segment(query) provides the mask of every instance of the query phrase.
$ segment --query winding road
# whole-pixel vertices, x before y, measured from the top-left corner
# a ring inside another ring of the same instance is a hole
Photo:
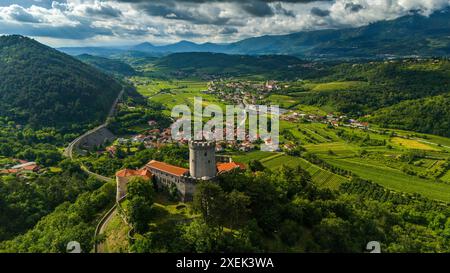
[[[104,123],[97,127],[86,132],[74,140],[66,147],[64,151],[64,155],[72,160],[75,159],[73,155],[74,151],[82,140],[92,134],[108,126],[110,122],[110,119],[114,116],[116,107],[119,101],[122,97],[125,91],[124,87],[115,100],[112,106]],[[95,231],[94,238],[98,238],[98,235],[102,234],[105,230],[106,226],[116,213],[117,202],[101,219],[98,224]],[[113,182],[114,179],[107,177],[101,175],[90,171],[87,167],[82,164],[81,169],[90,176],[94,177],[100,181],[109,182]],[[102,244],[94,243],[94,252],[97,253],[99,249],[99,247],[102,252]]]

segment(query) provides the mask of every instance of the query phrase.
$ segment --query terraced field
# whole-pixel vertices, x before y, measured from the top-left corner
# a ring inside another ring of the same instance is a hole
[[[311,176],[314,183],[320,187],[328,188],[333,189],[338,189],[340,184],[348,180],[346,178],[332,173],[317,166],[301,158],[284,155],[277,155],[261,160],[264,166],[270,169],[276,169],[284,165],[286,166],[293,167],[299,166],[306,170]]]
[[[446,172],[441,178],[443,181],[450,183],[450,170]]]
[[[322,155],[326,155],[330,153],[330,150],[333,154],[333,157],[337,156],[338,157],[352,157],[356,155],[357,155],[360,150],[358,146],[346,143],[347,142],[333,142],[331,143],[326,143],[311,145],[306,145],[304,146],[308,152],[311,152],[315,154]]]
[[[367,82],[355,81],[341,81],[343,82],[339,82],[317,83],[309,83],[305,85],[309,89],[314,92],[326,92],[339,91],[343,91],[362,87],[367,86]]]
[[[450,202],[450,184],[442,183],[438,183],[431,180],[422,179],[415,176],[408,175],[399,170],[379,165],[374,165],[373,162],[364,162],[361,158],[347,159],[335,159],[329,158],[325,161],[340,168],[349,170],[356,174],[362,178],[373,181],[386,187],[397,191],[411,193],[418,193],[429,198],[446,202]]]

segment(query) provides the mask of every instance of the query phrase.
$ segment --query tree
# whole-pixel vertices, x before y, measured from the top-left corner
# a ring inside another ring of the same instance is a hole
[[[243,193],[237,191],[233,191],[227,196],[226,201],[226,206],[228,223],[232,229],[239,228],[245,225],[249,217],[250,209],[249,211],[248,207],[251,201],[249,197]]]
[[[151,208],[153,204],[154,200],[154,190],[151,182],[139,177],[135,177],[130,179],[127,186],[127,190],[128,194],[127,197],[128,201],[127,206],[128,218],[131,224],[139,234],[147,230],[149,221],[151,220],[152,214]]]
[[[225,209],[224,204],[226,200],[225,195],[223,191],[220,186],[215,183],[208,181],[203,181],[197,185],[197,189],[194,195],[193,209],[201,213],[202,217],[206,224],[213,226],[222,226],[224,222],[226,209]]]
[[[249,163],[249,168],[252,172],[263,171],[265,168],[263,164],[258,160],[251,160]]]

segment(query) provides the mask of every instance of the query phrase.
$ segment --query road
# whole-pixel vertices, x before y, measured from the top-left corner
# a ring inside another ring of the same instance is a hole
[[[104,216],[104,217],[100,223],[96,232],[96,237],[101,234],[104,234],[107,226],[114,216],[117,214],[116,205]],[[95,252],[96,253],[103,253],[105,252],[104,245],[106,243],[102,242],[94,246]]]
[[[71,142],[65,150],[64,153],[65,156],[68,157],[73,160],[73,151],[75,147],[76,149],[77,144],[86,137],[102,129],[107,127],[109,123],[115,112],[116,107],[125,90],[123,89],[122,89],[112,106],[104,123],[97,127],[86,132]]]
[[[96,132],[101,129],[105,128],[109,125],[110,119],[114,116],[116,107],[119,101],[122,97],[125,91],[124,87],[115,100],[112,106],[104,123],[97,127],[86,132],[71,142],[66,148],[64,152],[64,155],[72,160],[73,160],[73,153],[79,142],[83,140],[86,137]],[[98,235],[104,233],[106,227],[112,218],[116,213],[116,208],[117,204],[115,204],[102,218],[98,224],[95,231],[94,238],[98,238]],[[85,173],[102,181],[107,182],[111,182],[115,181],[112,178],[106,177],[96,173],[90,171],[86,166],[82,165],[81,168]],[[102,248],[102,244],[96,244],[95,242],[94,249],[95,254],[98,250],[98,248]]]

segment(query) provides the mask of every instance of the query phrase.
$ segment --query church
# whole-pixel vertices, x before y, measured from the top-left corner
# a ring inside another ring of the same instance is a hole
[[[127,191],[127,183],[133,177],[141,177],[147,180],[154,180],[158,187],[170,187],[174,185],[177,189],[182,201],[192,201],[196,185],[199,181],[212,180],[220,174],[237,169],[243,169],[244,165],[233,162],[230,158],[227,162],[217,162],[215,151],[217,145],[212,141],[189,141],[189,169],[184,168],[153,160],[148,163],[139,170],[133,170],[127,169],[121,170],[116,173],[117,192],[116,200],[118,201],[126,195]]]

